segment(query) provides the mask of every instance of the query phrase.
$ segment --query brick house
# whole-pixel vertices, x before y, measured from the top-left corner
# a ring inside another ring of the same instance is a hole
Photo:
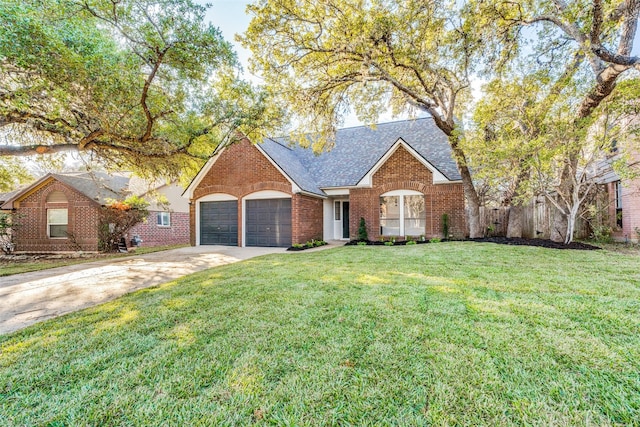
[[[118,174],[110,175],[98,172],[80,172],[76,173],[50,173],[33,183],[6,197],[0,209],[9,210],[17,215],[17,222],[21,225],[14,230],[15,252],[41,253],[65,251],[98,251],[98,229],[101,209],[111,200],[121,200],[132,194],[150,196],[149,188],[139,184],[133,185],[135,180],[127,176]],[[152,202],[146,224],[137,225],[130,233],[127,240],[130,245],[130,238],[137,234],[142,240],[143,245],[158,245],[178,243],[188,243],[188,203],[176,194],[181,194],[181,188],[167,184],[153,186],[153,194],[163,194],[169,201],[169,208]]]
[[[446,213],[450,219],[450,232],[459,237],[466,235],[464,197],[462,183],[446,137],[435,125],[431,118],[380,124],[374,129],[365,126],[337,130],[334,148],[317,156],[311,150],[289,144],[285,138],[267,139],[257,145],[247,140],[219,149],[201,170],[183,194],[190,201],[191,245],[281,246],[285,247],[315,239],[334,240],[356,239],[360,217],[365,218],[369,239],[442,236],[442,215]]]
[[[600,181],[605,187],[608,200],[607,204],[609,225],[613,231],[612,236],[617,241],[623,241],[640,242],[640,178],[637,177],[629,179],[621,178],[610,166],[612,162],[617,160],[619,156],[615,155],[605,163]],[[632,158],[628,166],[630,170],[634,170],[636,173],[640,172],[640,155],[636,154]]]

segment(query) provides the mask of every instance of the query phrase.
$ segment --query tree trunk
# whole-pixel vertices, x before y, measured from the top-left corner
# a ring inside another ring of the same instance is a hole
[[[579,209],[580,205],[579,203],[575,203],[570,212],[567,216],[567,229],[566,236],[564,242],[566,245],[572,242],[575,231],[575,227],[577,219]]]
[[[578,149],[573,149],[568,152],[566,162],[562,171],[559,184],[557,188],[557,200],[560,205],[566,205],[566,211],[571,211],[574,203],[579,203],[578,199],[575,199],[574,194],[576,189],[574,183],[574,175],[577,171],[580,154]],[[553,210],[553,218],[552,227],[550,235],[550,239],[555,242],[565,242],[572,239],[572,236],[568,236],[569,222],[568,214],[563,213],[557,208]],[[563,201],[560,195],[565,196]],[[575,146],[580,145],[574,142]]]
[[[511,205],[509,210],[507,230],[507,238],[521,238],[523,231],[523,208],[521,198],[521,192],[520,187],[521,183],[527,181],[530,175],[530,167],[525,165],[524,161],[522,159],[519,163],[520,172],[517,177],[514,188],[515,188],[511,198]]]
[[[628,69],[628,67],[614,64],[610,64],[599,73],[596,84],[583,100],[577,111],[576,122],[580,127],[580,121],[590,116],[593,111],[599,106],[602,101],[612,93],[616,85],[616,80],[621,73]],[[567,215],[562,213],[557,208],[553,210],[553,218],[550,239],[556,242],[571,242],[573,238],[573,228],[575,225],[575,218],[568,218],[571,214]],[[566,196],[568,200],[572,199],[574,188],[572,174],[576,174],[577,168],[579,153],[575,152],[570,152],[567,164],[565,164],[557,190]],[[560,200],[560,195],[556,197]],[[557,201],[562,204],[562,200]]]
[[[511,205],[509,211],[507,231],[507,238],[522,238],[523,226],[522,216],[523,214],[523,208],[520,202],[515,202],[517,203]]]
[[[450,135],[449,142],[462,179],[464,194],[465,194],[467,222],[469,229],[469,238],[480,238],[484,235],[482,225],[480,219],[480,203],[478,195],[474,186],[470,171],[466,163],[466,158],[463,151],[459,146],[459,141],[458,136]]]
[[[550,233],[550,240],[557,242],[564,242],[568,226],[567,216],[558,209],[554,207],[553,210],[553,215]]]

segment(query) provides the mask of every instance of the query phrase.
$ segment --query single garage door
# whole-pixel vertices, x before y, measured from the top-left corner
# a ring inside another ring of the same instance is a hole
[[[284,199],[272,199],[250,200],[246,200],[246,246],[275,247],[291,247],[292,237],[291,204],[291,199]]]
[[[237,201],[216,201],[212,202],[200,202],[200,245],[220,245],[237,246],[238,242],[238,218]]]

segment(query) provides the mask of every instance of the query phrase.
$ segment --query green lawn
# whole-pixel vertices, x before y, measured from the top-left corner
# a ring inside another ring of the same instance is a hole
[[[599,251],[564,251],[468,242],[394,247],[346,247],[311,253],[271,255],[191,275],[161,287],[141,291],[100,306],[34,326],[13,335],[0,336],[0,425],[84,426],[137,425],[399,425],[640,425],[640,255]]]

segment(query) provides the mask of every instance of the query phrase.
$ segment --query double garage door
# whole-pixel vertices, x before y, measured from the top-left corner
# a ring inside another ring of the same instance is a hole
[[[287,247],[291,245],[292,239],[291,198],[282,198],[278,199],[245,200],[245,230],[246,246],[277,247]],[[234,246],[238,244],[238,201],[200,202],[200,245],[230,245]]]

